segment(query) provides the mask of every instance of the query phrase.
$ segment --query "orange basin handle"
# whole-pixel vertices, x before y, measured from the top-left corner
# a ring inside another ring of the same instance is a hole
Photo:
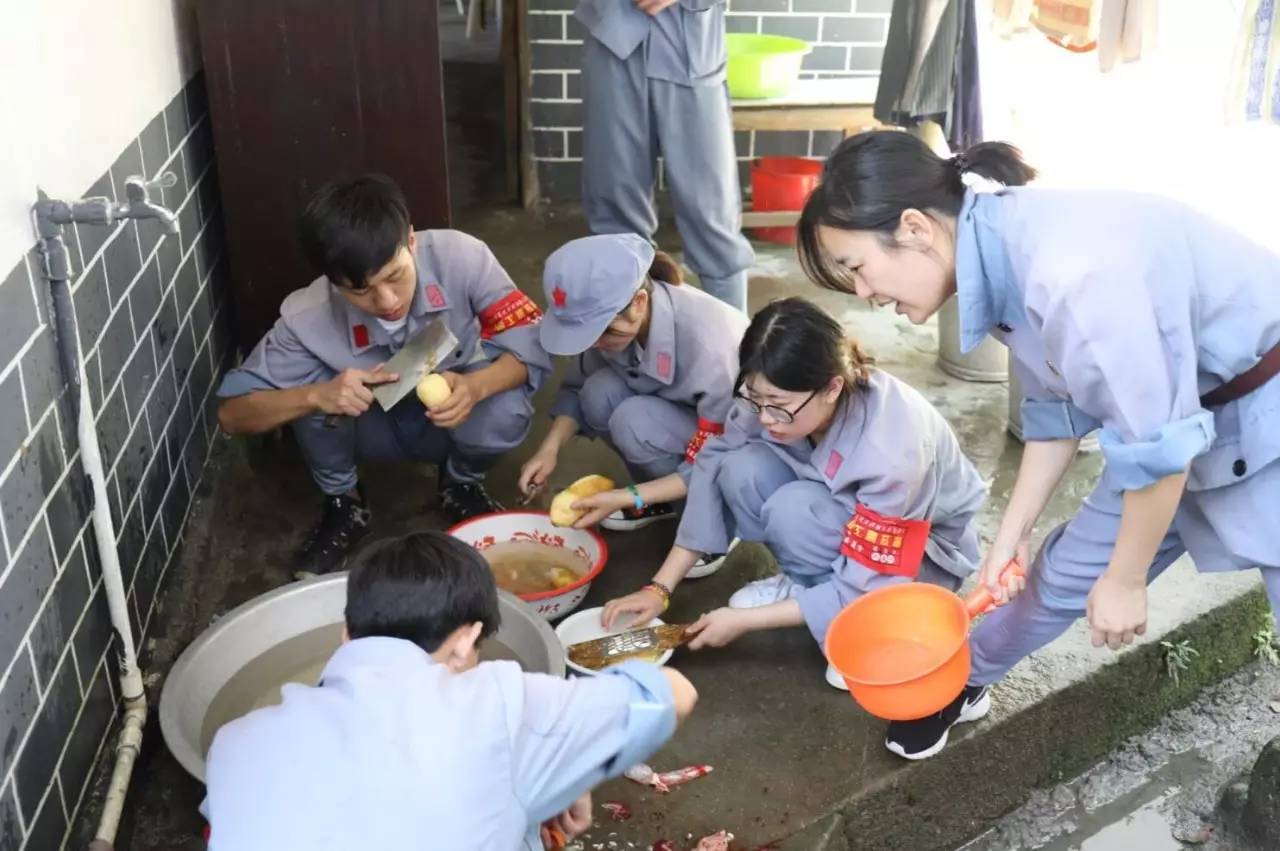
[[[984,585],[980,585],[964,598],[964,604],[970,618],[973,618],[995,608],[995,600],[989,589]],[[1000,578],[1001,584],[1008,588],[1014,580],[1025,576],[1025,571],[1022,565],[1016,560],[1011,560],[1002,572]]]

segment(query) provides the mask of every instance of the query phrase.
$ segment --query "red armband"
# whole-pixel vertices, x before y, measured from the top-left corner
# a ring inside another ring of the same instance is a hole
[[[490,339],[515,327],[537,325],[541,320],[543,314],[534,302],[523,292],[515,290],[491,305],[480,313],[479,317],[482,339]]]
[[[845,529],[841,549],[844,555],[864,566],[879,573],[915,579],[919,572],[931,526],[929,520],[911,520],[881,515],[859,503]]]
[[[685,458],[687,462],[694,463],[697,456],[706,442],[711,437],[724,434],[724,424],[699,418],[696,431],[686,445]]]

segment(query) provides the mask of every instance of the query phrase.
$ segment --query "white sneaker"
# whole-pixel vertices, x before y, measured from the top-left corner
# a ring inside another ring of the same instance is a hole
[[[833,666],[829,664],[826,669],[825,675],[825,679],[828,685],[842,691],[849,691],[849,688],[845,680]]]
[[[742,609],[756,608],[793,598],[801,587],[783,572],[767,578],[751,582],[741,588],[730,597],[728,604],[729,608]]]
[[[728,553],[722,554],[703,554],[685,576],[686,579],[698,579],[707,577],[717,572],[727,559]],[[740,542],[736,537],[729,544],[728,551],[732,552]]]

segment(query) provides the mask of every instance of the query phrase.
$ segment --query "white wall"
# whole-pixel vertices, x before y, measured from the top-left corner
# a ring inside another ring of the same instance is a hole
[[[984,34],[981,54],[986,135],[990,139],[1005,139],[1019,145],[1047,184],[1139,189],[1174,196],[1192,203],[1268,245],[1280,249],[1280,230],[1275,227],[1275,205],[1280,196],[1280,127],[1266,123],[1242,124],[1229,115],[1227,93],[1243,7],[1243,0],[1159,0],[1157,48],[1137,62],[1101,74],[1096,53],[1072,54],[1051,44],[1039,33],[1027,33],[1006,41]]]
[[[38,184],[53,196],[78,198],[114,161],[118,154],[180,90],[200,65],[194,18],[194,0],[0,0],[0,267],[6,270],[35,242],[29,214]]]

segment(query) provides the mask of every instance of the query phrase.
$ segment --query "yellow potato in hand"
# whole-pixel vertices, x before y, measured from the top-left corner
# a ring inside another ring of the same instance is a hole
[[[445,378],[438,374],[432,373],[427,375],[417,384],[416,391],[418,397],[428,409],[436,408],[444,404],[451,396],[452,390]]]
[[[586,512],[575,510],[572,506],[577,501],[615,488],[614,482],[606,477],[598,475],[590,475],[580,479],[555,496],[549,510],[550,519],[554,525],[563,527],[572,526]]]

